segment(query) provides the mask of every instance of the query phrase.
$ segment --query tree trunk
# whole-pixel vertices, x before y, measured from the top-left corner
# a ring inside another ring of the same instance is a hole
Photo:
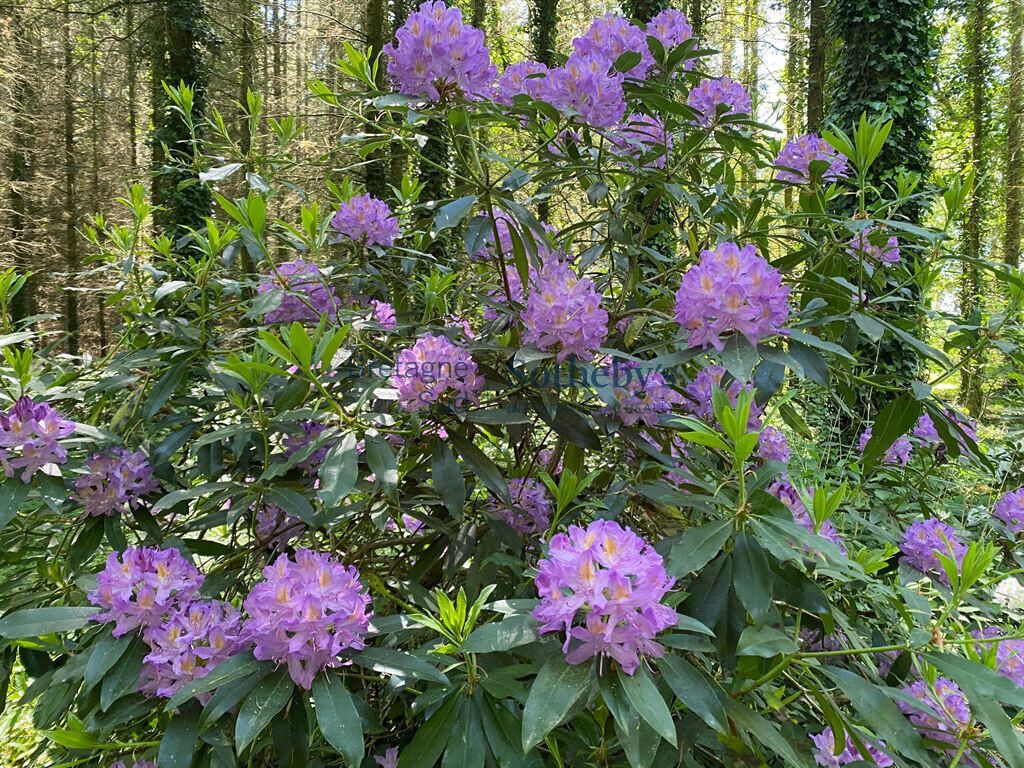
[[[79,346],[79,319],[78,296],[74,289],[77,285],[77,274],[79,266],[78,241],[77,237],[78,207],[76,196],[77,172],[75,141],[74,65],[74,48],[71,27],[70,0],[65,0],[63,7],[62,42],[63,56],[63,95],[64,199],[63,215],[65,224],[65,262],[67,273],[65,288],[65,327],[69,354],[77,355]]]
[[[760,5],[758,0],[745,0],[744,5],[743,32],[743,71],[741,79],[753,97],[757,95],[759,74],[758,45],[760,29]]]
[[[703,7],[702,0],[692,0],[690,8],[690,14],[689,18],[694,36],[698,38],[702,36],[703,32]]]
[[[384,0],[368,0],[365,7],[365,24],[366,42],[371,58],[380,55],[384,44]],[[367,158],[365,169],[365,180],[366,192],[381,199],[386,195],[388,171],[389,166],[387,162],[386,150],[382,147],[373,151]],[[367,114],[372,124],[378,123],[380,113],[374,111]],[[383,86],[383,71],[381,70],[378,86]]]
[[[1003,251],[1004,262],[1015,268],[1020,265],[1021,239],[1022,198],[1024,198],[1024,147],[1022,141],[1024,130],[1024,2],[1020,0],[1008,0],[1008,24],[1010,39],[1010,56],[1007,92],[1005,185],[1005,225]]]
[[[391,184],[399,188],[404,175],[408,172],[410,163],[409,155],[404,145],[396,141],[391,148],[390,167],[389,175]],[[391,22],[392,32],[398,30],[404,23],[407,17],[409,9],[409,0],[392,0],[392,15]]]
[[[127,88],[127,124],[131,167],[133,177],[137,175],[139,167],[137,149],[138,134],[137,129],[137,90],[136,33],[134,18],[134,5],[131,1],[126,4],[125,23],[125,45]]]
[[[32,57],[31,34],[16,6],[11,18],[11,37],[14,47],[14,59],[19,66],[10,73],[12,83],[11,144],[6,159],[9,188],[9,244],[16,270],[21,274],[30,274],[32,250],[29,228],[31,196],[27,194],[27,188],[32,176],[32,141],[35,134],[35,124],[31,111],[35,96],[33,81],[27,69]],[[11,310],[12,320],[16,323],[35,313],[35,278],[30,276],[12,300]]]
[[[239,116],[239,144],[242,153],[247,159],[252,149],[252,135],[251,126],[248,116],[248,94],[255,91],[254,83],[255,61],[255,11],[251,0],[241,0],[241,40],[239,53],[240,63],[240,78],[238,99],[241,109]]]
[[[988,0],[972,0],[970,8],[969,41],[970,65],[967,73],[972,105],[971,165],[975,180],[964,228],[965,254],[968,260],[964,263],[960,299],[960,313],[965,318],[980,318],[981,288],[979,270],[974,262],[982,257],[982,233],[986,211],[987,177],[987,157],[986,146],[988,126],[986,87],[989,76],[990,61],[986,41],[988,34]],[[973,416],[977,416],[982,406],[981,360],[971,359],[962,368],[960,399],[966,410]]]
[[[671,3],[667,0],[623,0],[623,7],[627,15],[632,18],[645,24],[662,11],[672,6]]]
[[[735,38],[733,32],[733,24],[734,4],[737,0],[721,0],[721,62],[722,76],[732,78],[733,72],[735,45]]]
[[[482,29],[485,21],[487,6],[486,0],[472,0],[472,9],[470,22],[472,26]]]
[[[824,116],[825,49],[826,51],[824,0],[810,0],[809,9],[807,75],[807,90],[806,101],[807,109],[806,126],[808,131],[820,131]]]
[[[558,0],[532,0],[529,9],[529,16],[532,54],[535,60],[548,66],[552,66],[556,49],[556,35],[558,19]]]

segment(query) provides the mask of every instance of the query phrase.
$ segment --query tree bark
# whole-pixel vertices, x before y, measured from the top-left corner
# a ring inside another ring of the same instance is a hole
[[[379,56],[384,45],[384,0],[368,0],[365,7],[365,30],[367,46],[371,58]],[[386,194],[389,167],[385,148],[380,148],[373,151],[367,158],[365,169],[365,184],[367,192],[374,197],[383,198]],[[379,120],[379,112],[371,111],[367,116],[371,122],[371,126]],[[378,86],[383,86],[383,77],[379,76]]]
[[[757,95],[759,75],[758,45],[760,29],[760,5],[758,0],[745,0],[744,5],[743,31],[744,35],[743,44],[743,70],[741,79],[752,95]]]
[[[810,0],[808,26],[807,92],[806,99],[807,110],[806,125],[808,131],[817,131],[821,130],[824,114],[824,94],[826,38],[825,23],[824,0]]]
[[[702,0],[692,0],[690,7],[690,14],[689,18],[694,36],[698,38],[702,36],[703,32],[703,7]]]
[[[471,10],[472,10],[470,22],[472,26],[482,29],[485,21],[487,6],[486,0],[473,0]]]
[[[71,27],[71,17],[70,0],[64,0],[62,29],[63,73],[62,98],[63,104],[64,197],[63,212],[65,227],[65,263],[67,274],[65,289],[65,328],[67,335],[68,354],[77,355],[79,347],[79,317],[78,296],[74,289],[77,284],[77,275],[79,264],[77,229],[78,219],[78,205],[76,196],[77,172],[75,141],[74,62],[74,48]]]
[[[391,146],[390,168],[389,175],[392,186],[400,187],[403,178],[409,169],[410,163],[409,154],[404,145],[397,141]],[[397,30],[405,23],[409,10],[409,0],[392,0],[392,12],[391,23],[392,33]]]
[[[667,0],[624,0],[623,5],[626,14],[632,18],[645,24],[662,11],[670,7],[671,3]]]
[[[1008,0],[1008,24],[1010,40],[1009,72],[1007,88],[1005,184],[1005,225],[1003,249],[1004,262],[1013,267],[1020,266],[1021,240],[1022,197],[1024,199],[1024,146],[1022,142],[1024,131],[1024,2],[1020,0]]]
[[[131,166],[133,178],[137,174],[139,167],[137,145],[138,140],[137,121],[137,87],[136,32],[134,20],[134,6],[133,2],[127,2],[125,13],[125,44],[127,91],[127,124]]]
[[[241,0],[241,40],[239,53],[240,61],[240,78],[238,99],[241,110],[239,117],[239,143],[242,154],[248,159],[252,146],[252,134],[250,122],[248,118],[248,97],[250,92],[255,92],[254,78],[255,68],[255,11],[251,0]]]

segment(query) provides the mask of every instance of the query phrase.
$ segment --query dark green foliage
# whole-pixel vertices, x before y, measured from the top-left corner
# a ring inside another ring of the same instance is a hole
[[[623,5],[623,9],[626,15],[636,20],[643,22],[648,21],[662,11],[670,8],[672,4],[667,0],[624,0]]]

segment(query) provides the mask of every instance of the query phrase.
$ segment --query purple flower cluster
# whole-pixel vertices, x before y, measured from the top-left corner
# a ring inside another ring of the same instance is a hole
[[[237,652],[241,645],[241,616],[235,607],[225,601],[212,600],[194,602],[171,613],[163,623],[146,628],[144,638],[150,649],[142,671],[142,691],[162,697],[170,697],[183,686],[206,675],[211,669]]]
[[[191,602],[198,593],[204,578],[198,570],[175,549],[129,548],[120,555],[114,551],[109,555],[104,570],[99,574],[96,590],[88,595],[89,602],[103,609],[92,617],[94,621],[106,622],[115,621],[113,635],[118,638],[139,627],[150,627],[162,623],[167,615]]]
[[[505,269],[505,273],[508,286],[507,293],[503,284],[488,294],[488,299],[495,304],[502,305],[507,303],[510,295],[513,302],[521,304],[524,302],[524,292],[521,278],[517,267],[513,264],[508,264]],[[485,306],[483,316],[485,320],[496,320],[500,316],[498,309],[492,306]],[[535,285],[537,278],[537,272],[531,264],[528,275],[530,283]]]
[[[753,244],[740,248],[736,243],[724,242],[714,250],[702,250],[700,262],[684,273],[680,287],[675,296],[675,319],[688,334],[688,342],[691,347],[701,347],[709,344],[719,350],[725,348],[721,335],[732,331],[742,333],[753,346],[764,338],[780,332],[789,315],[788,299],[791,288],[782,282],[779,272],[760,256]]]
[[[719,110],[722,106],[722,116],[751,113],[751,100],[749,94],[743,85],[723,76],[716,79],[704,79],[689,92],[687,104],[699,113],[695,121],[700,125],[706,127],[713,125],[719,118]]]
[[[941,442],[941,438],[929,414],[923,413],[915,425],[912,434],[921,441],[926,444],[936,444]]]
[[[1009,531],[1015,534],[1024,532],[1024,486],[1014,491],[1009,492],[1002,497],[996,504],[993,511],[993,515],[1005,523]]]
[[[571,54],[564,66],[550,70],[539,96],[561,111],[575,113],[586,123],[597,128],[612,128],[620,123],[625,113],[625,101],[623,87],[623,74],[609,71],[609,61],[603,56],[577,52]]]
[[[255,508],[255,535],[258,542],[269,549],[282,549],[295,539],[302,535],[305,528],[304,523],[296,517],[286,513],[277,505],[264,502]]]
[[[845,749],[838,755],[834,754],[836,745],[834,732],[830,726],[821,733],[810,737],[816,748],[814,754],[817,765],[827,768],[834,768],[865,760],[855,745],[851,736],[847,733]],[[883,741],[877,745],[867,741],[863,742],[870,756],[870,763],[878,768],[887,768],[894,764],[892,759],[882,751]]]
[[[13,477],[16,470],[22,469],[21,482],[29,483],[36,472],[48,464],[63,464],[67,459],[67,452],[59,443],[60,439],[68,436],[75,431],[75,423],[66,419],[46,402],[36,403],[28,396],[23,396],[4,413],[0,413],[0,462],[8,478]],[[11,449],[18,449],[19,455],[11,456]]]
[[[673,585],[673,580],[666,575],[662,559],[643,539],[614,521],[596,520],[586,528],[571,525],[567,532],[552,536],[546,557],[539,562],[535,581],[541,601],[532,614],[540,623],[540,633],[566,631],[564,647],[568,664],[580,664],[595,656],[611,656],[629,676],[636,671],[642,655],[660,657],[665,650],[654,639],[659,632],[676,624],[677,617],[674,611],[660,602]]]
[[[109,516],[136,507],[143,496],[158,489],[159,484],[152,474],[152,468],[143,451],[132,452],[121,448],[116,448],[108,453],[94,455],[84,463],[90,474],[80,476],[76,482],[76,494],[74,498],[81,503],[89,516]]]
[[[376,763],[382,768],[398,768],[399,752],[398,747],[390,747],[385,752],[383,756],[379,755],[375,755],[373,758]]]
[[[775,461],[785,464],[789,462],[790,452],[787,439],[781,431],[773,427],[766,426],[761,431],[758,437],[757,449],[759,457],[765,461]]]
[[[979,642],[975,648],[981,656],[995,648],[996,671],[1013,681],[1018,685],[1024,687],[1024,640],[1018,639],[1002,639],[1005,633],[1001,628],[990,626],[980,630],[975,630],[970,634],[980,641],[989,640],[999,640],[999,642]]]
[[[923,678],[902,689],[905,694],[920,701],[924,707],[924,711],[903,701],[897,701],[899,707],[926,738],[955,745],[959,740],[959,736],[969,724],[971,717],[968,701],[956,683],[949,679],[939,677],[932,688]]]
[[[401,235],[397,219],[383,200],[365,194],[353,197],[340,205],[331,222],[332,227],[341,235],[350,239],[370,245],[390,246]]]
[[[450,391],[455,394],[457,405],[469,402],[478,402],[478,393],[485,381],[477,373],[477,366],[468,350],[453,344],[446,337],[427,333],[420,337],[413,346],[402,350],[397,357],[396,369],[391,381],[398,390],[400,404],[406,411],[415,412],[438,401]]]
[[[712,396],[713,388],[723,388],[731,406],[735,407],[738,395],[743,390],[749,391],[753,388],[749,385],[744,386],[738,380],[732,380],[727,388],[721,386],[726,373],[726,369],[718,364],[704,367],[684,390],[691,401],[687,405],[696,416],[709,423],[714,423],[715,417]],[[748,421],[748,429],[755,430],[761,427],[761,411],[756,402],[752,401]]]
[[[590,360],[607,335],[608,314],[601,305],[602,298],[591,280],[579,277],[569,266],[559,263],[548,263],[542,270],[528,297],[522,319],[525,329],[522,339],[525,344],[534,344],[541,350],[557,349],[556,359],[561,362],[572,356],[584,361]]]
[[[298,423],[300,431],[286,436],[282,442],[286,460],[308,449],[327,428],[325,424],[311,420],[304,420]],[[309,477],[316,476],[330,448],[331,444],[324,444],[314,450],[295,464]]]
[[[780,167],[776,175],[777,180],[798,184],[807,183],[810,179],[809,167],[812,162],[823,161],[829,163],[828,168],[822,173],[822,181],[834,181],[848,176],[849,172],[846,158],[840,154],[823,139],[815,134],[807,134],[788,141],[775,159],[774,164]]]
[[[816,530],[814,521],[807,509],[796,488],[785,478],[772,483],[766,491],[781,501],[790,511],[795,522],[802,526],[808,532],[822,537],[833,543],[839,549],[842,554],[847,555],[847,550],[844,539],[838,532],[830,520],[824,520],[820,527]]]
[[[664,169],[673,146],[673,137],[658,118],[640,113],[634,113],[629,115],[621,126],[610,135],[611,150],[620,157],[630,160],[635,165],[642,162],[642,167],[649,169]]]
[[[909,461],[913,446],[909,439],[905,436],[899,436],[887,450],[882,460],[884,464],[906,466]],[[872,428],[868,427],[861,434],[858,441],[858,451],[863,454],[872,435]]]
[[[397,316],[394,307],[389,303],[376,300],[371,300],[372,311],[374,320],[385,330],[394,330],[397,326]]]
[[[549,70],[545,64],[531,60],[526,60],[506,66],[498,81],[494,101],[499,104],[510,105],[515,95],[524,94],[533,99],[543,99],[545,94],[545,81]]]
[[[622,54],[628,52],[636,52],[641,54],[641,60],[625,73],[626,77],[643,80],[654,64],[646,39],[647,33],[642,29],[630,23],[626,18],[613,14],[609,14],[594,20],[587,32],[573,40],[573,48],[576,53],[603,59],[606,72]]]
[[[674,389],[668,385],[663,375],[656,371],[645,370],[637,364],[626,364],[625,369],[626,383],[619,385],[617,373],[622,373],[623,368],[609,370],[608,375],[613,384],[612,391],[617,404],[616,413],[625,426],[632,426],[639,422],[652,426],[658,425],[663,414],[671,413],[675,406],[686,404],[686,399]]]
[[[547,531],[551,523],[552,505],[545,485],[538,480],[531,478],[516,478],[509,480],[508,485],[512,506],[507,505],[493,498],[489,505],[489,509],[494,515],[508,524],[521,535],[526,536],[534,535]]]
[[[855,235],[850,241],[847,252],[853,258],[858,260],[862,259],[877,264],[881,263],[892,264],[899,262],[900,258],[899,239],[895,236],[889,236],[883,245],[872,241],[871,234],[877,231],[878,227],[871,226],[866,228]],[[874,240],[878,242],[879,236],[875,235]]]
[[[263,569],[263,580],[256,584],[245,599],[246,618],[243,630],[245,640],[254,644],[253,654],[258,659],[286,663],[293,682],[309,690],[316,674],[325,668],[344,664],[339,655],[346,650],[361,650],[364,646],[364,636],[368,632],[371,600],[359,579],[359,572],[353,567],[345,567],[326,554],[301,549],[296,552],[294,561],[282,553],[274,563]]]
[[[463,23],[461,10],[456,7],[449,8],[444,2],[427,0],[408,16],[404,24],[396,33],[397,45],[389,44],[384,47],[388,73],[402,94],[437,101],[457,91],[469,99],[482,99],[490,94],[497,70],[491,60],[483,31]]]
[[[333,288],[316,265],[299,258],[280,265],[277,269],[277,274],[262,275],[258,289],[259,294],[275,290],[285,291],[280,304],[265,315],[266,323],[317,322],[323,314],[331,320],[336,318],[339,302]]]
[[[655,37],[664,47],[668,51],[693,37],[693,30],[685,14],[680,11],[670,8],[660,12],[649,21],[646,28],[646,35]],[[692,65],[692,61],[688,60],[685,65],[688,70]]]
[[[949,581],[936,553],[952,557],[959,566],[967,549],[958,539],[952,527],[934,518],[911,522],[905,531],[901,543],[901,550],[904,555],[904,561],[913,568],[923,573],[932,573],[943,582]]]

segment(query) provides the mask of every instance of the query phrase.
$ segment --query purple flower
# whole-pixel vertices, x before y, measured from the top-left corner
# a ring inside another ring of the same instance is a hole
[[[971,718],[970,708],[966,698],[954,681],[939,677],[931,688],[925,680],[919,680],[902,689],[904,693],[920,701],[924,707],[924,711],[903,701],[897,702],[901,710],[908,715],[910,720],[926,738],[955,745],[959,742],[959,736],[967,727]]]
[[[529,294],[522,317],[525,330],[521,340],[526,344],[534,344],[541,350],[557,349],[556,359],[561,363],[572,355],[583,361],[590,360],[607,335],[608,314],[601,305],[602,299],[591,280],[580,277],[567,265],[553,262],[545,265]]]
[[[781,501],[790,511],[795,522],[799,524],[808,532],[822,537],[833,543],[843,555],[847,555],[847,550],[844,539],[829,520],[824,520],[820,527],[816,529],[814,520],[808,511],[796,488],[786,479],[781,479],[768,486],[767,492]]]
[[[407,532],[411,534],[415,534],[425,527],[425,522],[406,514],[402,514],[402,523]]]
[[[776,461],[784,464],[789,462],[790,452],[787,439],[781,431],[773,427],[767,426],[762,429],[758,438],[758,454],[764,461]]]
[[[875,234],[872,238],[872,233],[881,231],[879,227],[872,226],[859,231],[850,241],[847,252],[851,257],[858,260],[863,259],[876,264],[881,263],[893,264],[900,261],[899,239],[895,236],[890,236],[882,243],[883,234]]]
[[[93,615],[92,620],[102,622],[115,621],[113,635],[118,638],[139,627],[150,627],[161,623],[168,614],[192,601],[197,594],[204,578],[199,571],[175,549],[129,548],[120,555],[112,551],[98,577],[96,590],[88,595],[89,601],[103,610]]]
[[[532,60],[526,60],[508,65],[502,73],[498,81],[494,98],[495,102],[504,105],[511,105],[514,96],[524,94],[533,99],[542,99],[543,85],[548,73],[548,66]]]
[[[1006,524],[1009,531],[1015,534],[1024,532],[1024,487],[1006,494],[995,504],[993,515]]]
[[[908,526],[904,533],[901,544],[901,550],[905,556],[904,561],[913,568],[923,573],[932,573],[944,583],[949,582],[937,554],[952,557],[957,564],[958,570],[967,549],[958,539],[952,527],[934,518],[915,521]]]
[[[340,205],[331,222],[332,227],[341,235],[350,239],[370,245],[391,246],[397,238],[401,236],[397,219],[383,200],[365,194],[359,196],[355,196]]]
[[[453,344],[445,337],[428,333],[420,337],[413,346],[402,350],[397,357],[395,373],[392,377],[392,384],[398,389],[400,404],[406,411],[415,412],[438,401],[450,391],[454,394],[456,406],[468,402],[478,402],[478,393],[485,381],[477,373],[477,366],[468,350]]]
[[[383,756],[377,755],[372,759],[382,768],[397,768],[399,756],[397,747],[389,747]]]
[[[376,300],[371,300],[371,305],[373,309],[373,318],[384,330],[394,330],[397,326],[397,317],[394,307],[389,303]]]
[[[726,373],[726,369],[718,364],[704,367],[684,390],[691,401],[685,404],[697,417],[713,424],[715,419],[712,395],[714,387],[723,388],[731,406],[735,408],[738,395],[744,389],[749,392],[752,388],[749,384],[745,386],[733,379],[726,388],[721,385]],[[748,430],[758,430],[761,425],[761,411],[756,402],[752,400],[748,420]]]
[[[67,451],[57,442],[62,438],[69,436],[75,431],[75,423],[66,419],[46,402],[36,403],[28,396],[23,396],[4,413],[0,413],[0,461],[8,478],[14,477],[15,470],[22,469],[21,482],[28,483],[36,472],[48,464],[64,464],[67,459]],[[10,454],[12,448],[21,452],[12,458]]]
[[[673,135],[667,132],[663,124],[658,118],[640,113],[633,113],[627,117],[624,123],[609,136],[612,151],[621,157],[649,169],[664,169],[673,146]]]
[[[307,450],[327,428],[325,424],[311,420],[303,420],[298,423],[300,431],[286,436],[282,442],[285,453],[285,459],[289,460],[295,455]],[[333,443],[329,442],[321,445],[295,464],[309,477],[317,475],[320,467]]]
[[[703,79],[689,94],[687,104],[699,113],[696,123],[707,128],[715,123],[719,117],[719,108],[723,106],[722,115],[751,114],[751,97],[744,86],[728,78],[724,77],[716,79]]]
[[[809,652],[832,651],[838,651],[847,647],[848,641],[843,631],[837,629],[834,633],[826,634],[823,629],[816,629],[802,628],[799,633],[800,647]]]
[[[137,507],[142,497],[158,489],[160,485],[153,476],[149,461],[142,451],[131,452],[121,448],[115,448],[110,453],[94,455],[85,462],[90,474],[80,476],[76,482],[76,493],[74,498],[81,503],[89,516],[113,515]]]
[[[346,567],[326,554],[299,549],[293,561],[283,554],[263,570],[263,580],[255,585],[245,599],[246,618],[243,634],[245,640],[254,644],[253,654],[258,659],[287,664],[289,674],[295,683],[308,690],[316,674],[325,668],[340,666],[345,662],[339,657],[344,650],[362,650],[369,625],[371,599],[359,579],[359,572],[353,567]]]
[[[856,747],[851,736],[846,734],[846,747],[839,755],[835,755],[835,736],[832,728],[828,727],[821,733],[810,737],[816,748],[814,755],[817,765],[827,768],[834,768],[865,760]],[[878,768],[887,768],[893,765],[892,759],[882,751],[884,741],[877,744],[862,740],[870,756],[870,763]]]
[[[524,303],[524,290],[519,272],[515,264],[508,264],[505,269],[505,273],[509,291],[506,292],[504,284],[499,284],[498,288],[488,293],[487,298],[494,304],[502,305],[507,304],[509,294],[513,302],[520,304]],[[491,306],[485,306],[483,316],[485,320],[497,320],[500,316],[498,308]],[[530,284],[535,284],[537,279],[537,270],[531,265],[528,272]]]
[[[144,638],[150,649],[142,671],[140,690],[161,697],[170,697],[183,686],[206,675],[213,668],[237,652],[241,645],[240,638],[241,616],[235,607],[224,601],[211,600],[194,602],[171,613],[163,623],[146,628]]]
[[[692,28],[685,14],[677,10],[669,8],[660,12],[649,21],[646,28],[646,35],[655,37],[664,47],[668,51],[693,37]],[[687,60],[685,68],[689,69],[692,65],[692,60]]]
[[[980,655],[995,648],[996,671],[1013,681],[1018,685],[1024,687],[1024,640],[1016,639],[1001,639],[1005,634],[1003,630],[997,627],[990,626],[982,630],[974,630],[971,635],[980,640],[1001,640],[994,643],[979,643],[977,649]]]
[[[625,113],[625,103],[622,74],[610,72],[606,57],[581,53],[577,51],[571,55],[563,67],[550,70],[539,92],[540,97],[563,112],[572,112],[579,115],[584,122],[597,128],[610,128],[620,123]]]
[[[302,535],[305,529],[305,524],[298,518],[285,512],[275,504],[264,502],[255,508],[255,535],[258,542],[269,549],[276,550],[282,549],[295,539]]]
[[[686,400],[682,395],[668,385],[664,377],[660,372],[636,363],[628,362],[622,365],[616,359],[612,366],[606,370],[617,405],[615,412],[624,425],[632,426],[639,422],[652,426],[659,425],[662,414],[671,413],[675,406],[685,404]]]
[[[402,94],[438,101],[454,92],[475,100],[488,97],[498,71],[491,60],[483,31],[463,23],[461,10],[457,7],[449,8],[444,2],[427,0],[408,16],[404,24],[396,33],[397,44],[387,44],[383,50],[386,57],[388,73]]]
[[[909,439],[905,436],[899,436],[887,450],[883,460],[883,464],[906,466],[909,461],[913,446]],[[858,441],[858,451],[863,454],[872,435],[872,428],[868,427],[861,434]]]
[[[131,768],[157,768],[156,763],[148,760],[143,760],[141,761],[136,761]],[[126,763],[119,760],[112,764],[109,768],[126,768]]]
[[[675,583],[666,574],[661,556],[636,534],[613,521],[596,520],[585,529],[571,525],[568,532],[555,535],[550,541],[547,556],[539,562],[535,581],[541,601],[532,614],[540,623],[540,633],[566,631],[564,647],[568,664],[580,664],[595,656],[610,656],[630,676],[636,671],[642,655],[660,657],[665,649],[653,639],[658,633],[677,624],[675,611],[659,602]]]
[[[512,506],[507,505],[494,498],[488,503],[488,508],[491,513],[508,524],[522,536],[530,536],[547,531],[551,523],[552,505],[545,485],[538,480],[530,478],[516,478],[509,480],[508,485]]]
[[[838,153],[823,139],[815,134],[807,134],[788,141],[775,159],[774,164],[780,167],[775,178],[781,181],[797,184],[807,183],[810,179],[810,163],[817,161],[829,162],[828,168],[822,173],[822,181],[834,181],[848,176],[849,172],[846,158]]]
[[[624,17],[612,14],[608,14],[594,20],[587,32],[573,40],[574,53],[601,58],[605,63],[605,70],[609,69],[622,54],[628,52],[636,52],[641,54],[641,60],[624,74],[628,77],[643,80],[654,64],[646,39],[648,33],[631,23]]]
[[[675,319],[688,335],[689,347],[702,347],[709,344],[720,351],[725,347],[721,335],[731,331],[742,333],[752,345],[769,336],[782,332],[790,311],[788,303],[790,287],[782,282],[779,272],[758,255],[753,244],[741,248],[734,243],[724,242],[714,250],[702,250],[700,262],[685,272],[675,298]]]
[[[933,421],[927,413],[923,413],[917,422],[913,430],[913,435],[926,444],[936,444],[941,442],[941,438],[936,429]]]
[[[265,315],[266,323],[318,322],[323,314],[331,320],[335,320],[339,303],[333,288],[317,266],[300,258],[279,265],[276,273],[261,276],[258,292],[262,293],[282,289],[285,293],[279,305]]]
[[[525,244],[531,235],[537,249],[537,257],[542,264],[553,258],[558,259],[560,255],[557,249],[553,247],[549,238],[532,231],[527,236],[523,231],[521,226],[510,214],[499,208],[493,208],[493,225],[490,216],[485,212],[481,215],[485,222],[482,232],[484,241],[472,256],[473,260],[489,261],[497,256],[498,247],[508,263],[511,259],[514,249],[514,238]],[[557,231],[546,222],[540,223],[547,236],[554,235]],[[497,249],[495,247],[494,229],[497,229]]]

